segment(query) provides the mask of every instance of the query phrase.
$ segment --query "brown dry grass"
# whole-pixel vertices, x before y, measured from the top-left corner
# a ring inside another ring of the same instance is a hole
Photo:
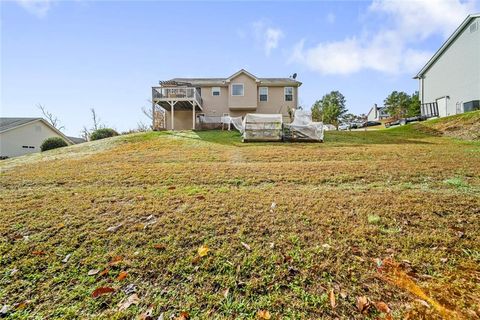
[[[394,318],[440,318],[435,308],[427,308],[405,289],[379,278],[375,258],[390,258],[400,262],[404,271],[423,292],[444,307],[468,318],[479,314],[480,288],[480,234],[478,220],[480,209],[480,144],[422,135],[408,126],[392,130],[327,133],[325,144],[241,144],[238,135],[220,132],[150,133],[116,138],[113,146],[77,158],[72,156],[29,161],[11,160],[3,163],[0,197],[0,305],[7,304],[13,309],[12,318],[133,318],[152,305],[156,316],[163,312],[166,318],[184,311],[194,318],[255,318],[260,310],[268,310],[274,319],[360,318],[381,316],[373,307],[363,314],[356,309],[356,298],[362,296],[389,304]],[[128,296],[122,290],[128,284],[136,284],[140,303],[120,312],[118,304]],[[112,258],[119,256],[123,259],[110,267],[110,273],[104,277],[87,276],[89,269],[104,269]],[[94,299],[90,296],[97,287],[114,287],[117,292]],[[199,259],[197,249],[208,245],[208,255]],[[332,288],[337,299],[333,309],[328,298]],[[120,271],[128,271],[128,277],[122,281],[116,280]],[[116,233],[106,229],[120,224]],[[60,262],[68,254],[72,255],[67,263]],[[42,250],[46,255],[32,253]]]

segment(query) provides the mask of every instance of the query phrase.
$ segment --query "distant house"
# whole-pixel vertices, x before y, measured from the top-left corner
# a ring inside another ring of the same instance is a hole
[[[414,78],[419,80],[419,93],[421,104],[421,113],[425,116],[437,116],[441,117],[461,113],[480,108],[480,14],[473,14],[468,16],[449,38],[446,41]]]
[[[374,104],[374,105],[370,110],[367,115],[367,120],[370,121],[377,121],[385,119],[390,118],[390,116],[386,109],[386,107],[378,107],[377,104]]]
[[[40,147],[44,140],[51,137],[60,137],[66,141],[70,145],[75,143],[72,139],[66,136],[47,122],[47,121],[41,118],[2,118],[0,120],[0,157],[14,157],[22,155],[41,151]]]
[[[166,110],[166,128],[172,130],[195,129],[202,121],[207,122],[221,121],[227,116],[238,117],[250,113],[282,114],[284,117],[288,117],[289,109],[298,108],[298,89],[302,83],[292,78],[260,78],[243,69],[225,78],[174,78],[170,80],[160,82],[160,86],[152,87],[152,102]]]

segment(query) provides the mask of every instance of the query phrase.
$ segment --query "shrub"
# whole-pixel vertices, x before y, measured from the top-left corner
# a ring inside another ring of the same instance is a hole
[[[90,138],[90,140],[98,140],[115,136],[119,135],[118,134],[116,131],[110,128],[101,128],[103,129],[98,129],[91,133]]]
[[[45,151],[49,150],[63,147],[68,146],[67,142],[63,139],[59,137],[52,137],[45,139],[41,145],[40,148],[42,152]]]

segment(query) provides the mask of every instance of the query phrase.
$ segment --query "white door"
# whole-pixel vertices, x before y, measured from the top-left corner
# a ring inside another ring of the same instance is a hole
[[[447,116],[447,99],[446,97],[442,97],[444,98],[436,99],[436,100],[438,108],[439,117],[443,117]]]

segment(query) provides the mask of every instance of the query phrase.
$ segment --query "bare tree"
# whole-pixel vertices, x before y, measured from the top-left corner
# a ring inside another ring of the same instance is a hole
[[[60,120],[45,108],[46,107],[40,104],[37,104],[37,108],[41,111],[43,115],[52,126],[58,130],[62,130],[66,128],[60,124]]]
[[[151,124],[151,129],[155,131],[164,128],[165,124],[165,110],[156,104],[153,104],[153,107],[146,107],[144,105],[141,109],[143,114],[148,118],[151,120],[152,126]],[[152,104],[152,100],[147,100],[148,102]]]
[[[83,139],[85,139],[85,141],[89,141],[90,134],[90,130],[88,130],[86,126],[83,126],[82,130],[81,130],[80,134]]]
[[[141,121],[137,123],[137,127],[136,131],[139,132],[148,132],[146,131],[150,130],[150,126],[149,126]]]
[[[95,109],[93,108],[90,109],[92,116],[93,126],[92,130],[95,131],[103,127],[100,119],[96,113]]]

